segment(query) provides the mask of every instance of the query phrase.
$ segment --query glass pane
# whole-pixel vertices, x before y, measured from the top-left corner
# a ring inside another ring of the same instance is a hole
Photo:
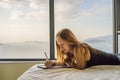
[[[118,35],[118,52],[120,55],[120,35]]]
[[[113,25],[113,18],[112,20],[113,15],[112,5],[112,0],[79,0],[55,0],[55,34],[60,30],[64,28],[68,28],[71,29],[78,39],[79,40],[83,42],[85,42],[92,46],[96,48],[104,51],[113,53],[113,34],[112,36],[113,30],[112,31]]]
[[[43,58],[45,57],[44,52],[49,53],[49,3],[48,1],[50,0],[0,0],[0,59],[9,58]],[[48,55],[49,57],[49,54]]]

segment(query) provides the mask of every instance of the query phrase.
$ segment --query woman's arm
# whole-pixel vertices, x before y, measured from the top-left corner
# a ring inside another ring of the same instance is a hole
[[[74,47],[74,52],[76,63],[76,67],[74,68],[80,69],[84,69],[86,65],[85,56],[84,57],[85,51],[83,47],[78,48],[80,47],[76,47],[75,49]]]

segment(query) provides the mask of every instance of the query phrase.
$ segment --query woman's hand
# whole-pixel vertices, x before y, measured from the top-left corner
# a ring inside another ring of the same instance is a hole
[[[51,68],[53,64],[53,62],[52,61],[47,59],[44,64],[46,64],[44,65],[48,68]]]

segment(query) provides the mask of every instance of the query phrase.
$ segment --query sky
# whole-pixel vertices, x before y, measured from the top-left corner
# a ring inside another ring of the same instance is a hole
[[[49,41],[49,0],[0,0],[0,43],[13,42],[36,41]],[[88,38],[100,36],[108,35],[112,34],[112,0],[68,0],[55,0],[55,34],[61,29],[67,27],[71,29],[79,39],[84,40]]]
[[[112,4],[112,0],[98,0],[100,1],[96,0],[75,0],[75,2],[71,0],[67,2],[64,1],[66,0],[62,0],[65,4],[63,5],[68,6],[70,7],[64,7],[64,11],[63,9],[58,9],[60,10],[55,13],[60,12],[58,17],[56,17],[57,19],[56,18],[56,22],[55,24],[57,28],[56,29],[56,33],[63,28],[66,27],[70,28],[75,34],[79,40],[84,40],[90,38],[101,36],[111,35],[113,32],[112,33],[113,23]],[[55,3],[56,7],[60,5],[56,4]],[[63,19],[62,20],[62,15],[65,18]],[[56,10],[58,10],[57,8]],[[62,6],[62,3],[61,4]]]

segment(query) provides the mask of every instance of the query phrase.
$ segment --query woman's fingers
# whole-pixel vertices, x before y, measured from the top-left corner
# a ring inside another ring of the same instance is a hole
[[[44,63],[47,68],[50,68],[52,66],[52,62],[50,60],[46,60],[45,63]]]

